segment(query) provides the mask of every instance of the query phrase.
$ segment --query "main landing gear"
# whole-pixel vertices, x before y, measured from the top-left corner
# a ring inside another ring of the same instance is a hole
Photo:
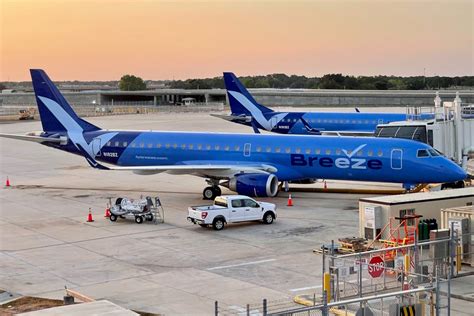
[[[214,200],[215,198],[216,197],[221,195],[222,193],[220,187],[218,186],[219,182],[219,181],[207,180],[208,184],[210,184],[210,186],[206,187],[203,191],[203,199],[208,200]]]

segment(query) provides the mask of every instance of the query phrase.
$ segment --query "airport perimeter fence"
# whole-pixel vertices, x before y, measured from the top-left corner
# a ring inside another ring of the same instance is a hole
[[[413,244],[390,246],[378,244],[382,248],[366,251],[339,255],[329,249],[333,253],[324,252],[322,269],[323,279],[322,293],[309,293],[284,301],[275,302],[264,300],[258,304],[217,308],[215,315],[354,315],[366,311],[365,315],[450,315],[451,297],[451,279],[462,274],[462,262],[474,267],[473,234],[469,232],[461,232],[452,225],[451,230],[444,230],[445,236],[419,242],[416,237]],[[304,306],[296,305],[294,301]]]
[[[104,116],[119,115],[140,114],[159,113],[192,113],[220,111],[224,110],[224,103],[195,103],[191,105],[144,105],[140,102],[134,103],[129,102],[126,104],[102,105],[84,104],[77,103],[72,106],[75,112],[82,117]],[[35,111],[34,115],[35,119],[39,119],[39,115],[36,104],[29,104],[25,105],[4,105],[0,106],[0,119],[18,120],[19,116],[19,111],[32,109]]]

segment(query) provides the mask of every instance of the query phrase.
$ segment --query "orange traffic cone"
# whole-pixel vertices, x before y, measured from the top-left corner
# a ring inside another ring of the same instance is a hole
[[[325,179],[324,181],[324,188],[326,191],[327,188],[327,184]]]
[[[287,206],[293,206],[293,204],[291,195],[290,193],[288,200]]]
[[[107,205],[107,206],[105,210],[105,214],[104,216],[105,218],[109,218],[111,214],[110,212],[110,208],[108,204]]]
[[[9,178],[7,175],[6,184],[5,186],[7,187],[10,187],[10,185],[11,187]]]
[[[91,208],[89,208],[89,214],[88,212],[87,222],[94,222],[93,217],[92,219]]]

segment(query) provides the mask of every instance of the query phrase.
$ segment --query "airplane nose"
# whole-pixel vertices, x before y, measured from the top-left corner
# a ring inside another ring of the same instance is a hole
[[[446,173],[447,178],[449,178],[449,180],[445,182],[453,182],[457,181],[464,180],[467,178],[467,174],[465,170],[453,162],[448,160],[448,164],[442,168]]]

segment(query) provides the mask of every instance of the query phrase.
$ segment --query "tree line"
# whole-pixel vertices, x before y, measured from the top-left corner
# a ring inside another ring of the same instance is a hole
[[[263,76],[251,76],[239,77],[244,86],[248,88],[311,89],[340,89],[363,90],[412,90],[435,89],[442,89],[458,87],[474,87],[474,76],[462,76],[458,77],[435,76],[431,77],[417,76],[408,77],[390,76],[351,76],[339,74],[327,74],[321,77],[310,77],[294,75],[289,76],[285,74],[270,74]],[[168,84],[170,88],[189,89],[201,89],[224,88],[224,83],[222,77],[216,77],[212,78],[179,80],[170,81]]]

